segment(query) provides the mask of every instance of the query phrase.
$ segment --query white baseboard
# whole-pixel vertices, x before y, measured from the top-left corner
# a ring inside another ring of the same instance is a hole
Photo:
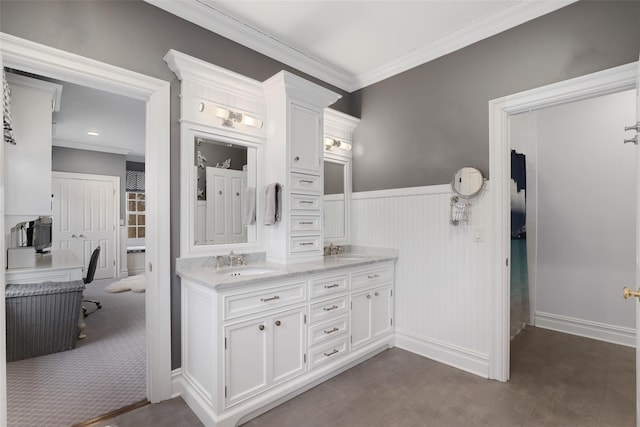
[[[171,373],[171,399],[182,395],[184,388],[182,382],[182,368],[176,368]]]
[[[606,324],[542,312],[535,312],[535,326],[542,328],[593,339],[635,348],[635,339],[636,333],[636,329]]]
[[[396,347],[406,350],[453,367],[475,374],[484,378],[489,378],[489,359],[487,355],[479,353],[455,346],[446,343],[416,335],[396,329]]]

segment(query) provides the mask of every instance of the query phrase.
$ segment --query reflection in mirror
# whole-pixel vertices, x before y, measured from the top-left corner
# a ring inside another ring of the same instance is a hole
[[[255,241],[256,205],[256,195],[255,150],[242,145],[196,137],[194,137],[194,164],[196,172],[195,187],[196,196],[194,241],[196,245],[243,243]]]
[[[324,165],[324,200],[323,204],[324,216],[324,238],[327,240],[337,239],[346,237],[345,228],[345,165],[341,163],[335,163],[325,158]]]
[[[483,176],[480,171],[472,167],[464,167],[457,171],[452,182],[452,190],[459,196],[466,198],[471,198],[478,194],[481,190],[484,184]]]

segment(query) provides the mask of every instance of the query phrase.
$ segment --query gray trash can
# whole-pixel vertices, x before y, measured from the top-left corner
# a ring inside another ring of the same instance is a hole
[[[82,280],[65,282],[48,282],[28,284],[8,284],[5,289],[6,303],[6,357],[8,362],[50,354],[75,348],[78,331],[77,327],[82,304],[83,292],[85,285]]]

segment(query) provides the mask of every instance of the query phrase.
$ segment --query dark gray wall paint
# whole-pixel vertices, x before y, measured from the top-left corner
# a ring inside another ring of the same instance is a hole
[[[126,159],[124,155],[60,147],[53,146],[52,149],[52,170],[55,171],[114,176],[120,177],[120,218],[124,220],[126,212],[125,198],[126,186]]]
[[[450,183],[456,169],[466,166],[476,166],[488,177],[489,166],[488,101],[500,97],[635,61],[640,51],[640,2],[581,1],[438,59],[353,93],[354,114],[362,119],[355,133],[353,156],[353,191],[364,191]]]
[[[175,274],[173,260],[179,256],[180,193],[179,178],[179,82],[162,59],[171,48],[247,76],[259,81],[263,81],[284,69],[346,96],[345,92],[265,56],[139,0],[116,1],[104,0],[71,1],[67,0],[23,1],[1,0],[0,5],[0,27],[3,32],[141,73],[171,82],[171,201],[172,315],[172,368],[180,367],[180,326],[179,322],[180,292],[179,281]],[[331,107],[351,115],[350,97],[344,96]]]

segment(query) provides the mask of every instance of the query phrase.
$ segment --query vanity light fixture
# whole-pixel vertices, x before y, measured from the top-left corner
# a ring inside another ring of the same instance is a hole
[[[257,118],[242,113],[219,107],[213,107],[213,115],[222,119],[222,125],[225,126],[234,128],[239,123],[249,126],[257,128],[262,128],[263,124],[263,121]],[[204,105],[202,102],[199,106],[199,111],[204,111]]]
[[[335,148],[342,149],[342,150],[351,151],[352,149],[352,144],[346,142],[331,138],[324,138],[324,148],[326,151],[330,151]]]

